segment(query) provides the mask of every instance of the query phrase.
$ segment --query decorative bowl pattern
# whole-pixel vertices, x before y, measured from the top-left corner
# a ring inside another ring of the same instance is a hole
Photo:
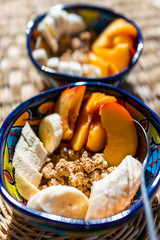
[[[33,36],[34,31],[39,23],[45,16],[47,12],[41,15],[37,16],[34,20],[30,20],[27,25],[26,33],[27,37],[27,48],[29,56],[32,62],[36,68],[44,77],[49,86],[54,87],[58,87],[56,86],[62,85],[73,82],[84,81],[98,81],[111,84],[118,86],[125,78],[129,72],[138,60],[142,51],[143,47],[143,40],[141,31],[137,25],[132,21],[121,15],[109,9],[94,6],[84,5],[57,5],[51,8],[56,11],[62,9],[66,10],[66,11],[75,13],[81,16],[84,20],[86,24],[89,29],[95,29],[99,33],[111,22],[115,19],[120,17],[126,20],[131,23],[136,27],[138,34],[136,41],[137,43],[137,47],[136,52],[129,66],[117,74],[108,77],[100,78],[92,78],[73,76],[65,74],[58,72],[53,69],[43,66],[39,65],[32,56]]]
[[[46,230],[56,231],[60,234],[64,234],[79,236],[87,236],[98,235],[106,233],[112,229],[117,229],[121,226],[126,223],[140,211],[143,205],[141,195],[140,188],[135,197],[135,201],[129,208],[122,212],[111,217],[107,218],[88,221],[86,222],[82,220],[72,219],[45,213],[32,209],[26,208],[26,202],[18,193],[14,177],[14,170],[12,165],[12,161],[15,147],[20,135],[22,128],[27,120],[37,134],[37,132],[39,123],[42,118],[49,113],[53,112],[54,104],[59,95],[68,86],[64,86],[56,89],[52,89],[42,93],[34,97],[19,105],[16,109],[12,111],[3,124],[0,133],[0,159],[1,163],[0,182],[0,192],[5,199],[17,213],[19,213],[34,224]],[[155,193],[160,183],[160,118],[145,105],[141,101],[122,90],[102,83],[87,83],[83,82],[69,85],[71,87],[86,84],[88,92],[100,91],[117,97],[120,104],[122,104],[129,111],[133,118],[140,122],[147,134],[149,141],[149,152],[145,174],[146,182],[146,187],[148,190],[148,195],[150,199]]]

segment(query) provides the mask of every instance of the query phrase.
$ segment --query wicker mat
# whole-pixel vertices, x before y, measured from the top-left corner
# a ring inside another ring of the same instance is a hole
[[[25,32],[26,24],[29,19],[33,18],[38,14],[43,12],[53,5],[61,3],[63,4],[76,3],[77,1],[63,0],[60,2],[57,0],[0,0],[0,88],[0,127],[6,117],[18,104],[42,91],[47,90],[41,78],[35,70],[27,56]],[[145,0],[98,0],[96,1],[86,0],[78,2],[92,4],[111,8],[121,13],[134,20],[141,28],[144,39],[144,48],[140,59],[133,70],[129,75],[126,82],[121,86],[123,89],[135,95],[160,116],[160,2],[156,0],[149,1]],[[15,215],[7,204],[0,197],[0,239],[8,239],[18,240],[23,239],[27,240],[34,239],[78,239],[65,236],[60,236],[55,233],[44,232],[40,229],[33,226],[25,220]],[[117,232],[109,233],[109,235],[101,236],[87,239],[110,239],[124,240],[139,239],[141,240],[148,239],[144,214],[143,213],[134,220]],[[156,201],[152,205],[157,230],[160,234],[160,206]]]

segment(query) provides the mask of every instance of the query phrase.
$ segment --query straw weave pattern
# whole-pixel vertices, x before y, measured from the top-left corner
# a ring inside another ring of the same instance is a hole
[[[0,0],[0,126],[11,111],[19,104],[23,101],[47,89],[42,78],[37,72],[27,56],[25,31],[27,22],[38,14],[48,10],[48,8],[56,4],[79,3],[73,0],[62,1],[54,0]],[[148,106],[160,116],[160,0],[150,0],[98,0],[96,1],[86,0],[78,2],[98,5],[111,8],[118,12],[135,21],[137,25],[141,28],[144,40],[144,48],[141,56],[138,62],[127,78],[126,82],[122,84],[121,88],[131,93],[140,99]],[[29,223],[24,219],[14,214],[9,206],[0,197],[0,239],[15,240],[33,240],[48,240],[81,239],[67,236],[61,236],[55,233],[45,232]],[[110,232],[108,235],[89,238],[84,238],[87,240],[101,240],[105,239],[110,240],[135,240],[137,239],[144,240],[148,239],[144,214],[143,212],[117,232]],[[157,231],[160,235],[160,206],[155,200],[152,206]]]

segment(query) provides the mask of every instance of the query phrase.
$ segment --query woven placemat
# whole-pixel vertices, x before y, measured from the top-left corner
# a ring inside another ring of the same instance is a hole
[[[28,20],[45,11],[53,5],[61,3],[61,4],[76,3],[77,1],[72,1],[40,0],[0,0],[0,88],[0,126],[11,111],[21,102],[47,89],[42,78],[33,67],[27,55],[25,30]],[[138,0],[100,0],[94,1],[86,0],[78,2],[97,5],[112,8],[116,11],[121,13],[134,20],[141,29],[144,39],[144,47],[143,52],[138,62],[128,77],[126,81],[121,87],[139,98],[154,111],[160,116],[160,3],[156,0],[151,1],[147,0],[142,1]],[[66,236],[60,236],[55,233],[45,232],[29,223],[20,217],[14,214],[8,205],[0,197],[0,239],[8,239],[18,240],[23,239],[27,240],[32,239],[79,239]],[[144,214],[142,212],[139,216],[117,232],[110,233],[108,235],[86,239],[118,239],[116,240],[138,239],[143,240],[148,238]],[[155,201],[152,205],[157,231],[160,232],[160,205]]]

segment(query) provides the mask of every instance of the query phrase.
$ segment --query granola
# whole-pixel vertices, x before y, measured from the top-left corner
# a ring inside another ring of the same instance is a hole
[[[69,144],[61,144],[59,148],[51,155],[49,157],[42,169],[43,177],[40,187],[41,190],[49,186],[53,186],[61,184],[62,185],[66,185],[75,187],[85,193],[89,198],[92,185],[94,181],[97,181],[105,177],[108,173],[112,172],[115,168],[108,167],[108,164],[104,157],[104,153],[94,153],[87,151],[85,148],[78,152],[76,152],[71,148]]]

